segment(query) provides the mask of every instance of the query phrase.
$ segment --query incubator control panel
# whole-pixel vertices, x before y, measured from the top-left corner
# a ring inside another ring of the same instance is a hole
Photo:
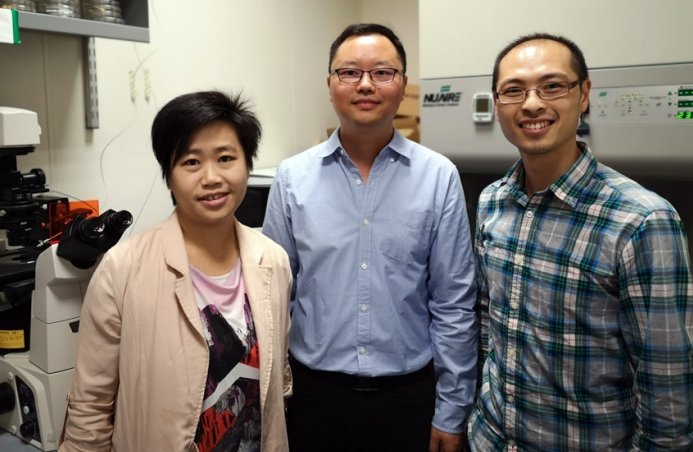
[[[603,68],[590,68],[590,109],[581,128],[580,140],[586,142],[603,163],[631,177],[662,177],[674,180],[693,180],[693,61],[687,63]],[[490,173],[501,175],[517,160],[519,155],[516,147],[507,140],[496,120],[481,126],[470,119],[469,112],[474,110],[473,93],[487,92],[492,83],[492,75],[421,79],[421,143],[447,156],[465,173]],[[559,105],[560,100],[545,102],[548,109],[552,103]]]
[[[593,124],[689,124],[693,124],[693,85],[683,85],[640,86],[626,87],[593,87],[590,94],[590,107],[589,122]]]

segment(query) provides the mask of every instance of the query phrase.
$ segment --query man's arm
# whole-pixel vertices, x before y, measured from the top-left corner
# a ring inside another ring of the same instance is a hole
[[[475,267],[471,245],[469,225],[462,186],[457,171],[452,171],[450,177],[438,227],[431,248],[429,264],[430,269],[429,292],[431,299],[429,306],[431,317],[430,333],[432,341],[434,361],[438,377],[436,405],[432,426],[436,429],[446,433],[460,434],[463,430],[463,424],[471,409],[475,393],[477,354],[477,323],[474,308],[476,296]]]
[[[264,234],[284,248],[288,255],[293,279],[293,284],[291,294],[291,300],[293,300],[295,295],[296,279],[298,268],[298,259],[295,242],[292,232],[291,219],[291,214],[288,201],[288,196],[285,179],[287,176],[286,169],[280,166],[271,187],[262,230]]]
[[[637,425],[632,447],[639,450],[691,450],[693,446],[693,369],[691,339],[693,328],[693,283],[684,228],[676,212],[658,211],[649,215],[632,236],[622,252],[619,264],[619,283],[622,308],[622,330],[635,372],[634,390],[638,403],[636,410]]]

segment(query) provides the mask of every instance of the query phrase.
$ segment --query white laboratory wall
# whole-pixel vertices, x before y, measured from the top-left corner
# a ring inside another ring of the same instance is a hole
[[[77,199],[99,199],[102,208],[127,209],[137,217],[134,232],[163,219],[171,210],[171,202],[151,150],[149,132],[154,114],[171,98],[192,90],[215,89],[244,92],[252,101],[263,125],[264,132],[256,168],[275,166],[283,159],[324,139],[325,129],[336,121],[329,99],[325,81],[329,45],[339,31],[347,24],[361,20],[359,1],[309,0],[248,2],[237,0],[208,0],[193,4],[179,0],[149,0],[150,44],[96,38],[96,51],[100,129],[85,129],[82,54],[82,38],[29,32],[22,33],[20,46],[0,45],[0,105],[30,109],[38,113],[43,133],[40,145],[33,154],[17,158],[21,171],[40,166],[46,173],[51,190]]]
[[[420,79],[419,74],[419,0],[362,0],[361,7],[361,13],[363,20],[383,24],[393,29],[403,43],[407,56],[407,75],[410,83],[418,84]]]
[[[690,44],[691,22],[693,15],[693,3],[689,0],[671,0],[663,2],[653,2],[648,0],[566,0],[555,2],[528,0],[522,2],[490,1],[424,0],[419,4],[420,24],[420,78],[431,78],[490,74],[496,54],[508,43],[520,35],[539,31],[561,34],[573,39],[582,49],[590,67],[604,67],[693,61],[693,48]]]

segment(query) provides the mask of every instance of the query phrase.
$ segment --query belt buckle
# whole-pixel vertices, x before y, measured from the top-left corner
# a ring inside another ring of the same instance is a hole
[[[358,376],[356,376],[353,385],[353,390],[360,392],[375,392],[379,390],[379,389],[373,378]]]

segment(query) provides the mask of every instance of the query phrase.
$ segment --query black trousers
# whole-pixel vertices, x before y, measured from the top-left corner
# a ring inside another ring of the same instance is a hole
[[[436,379],[432,364],[417,372],[402,377],[358,378],[344,374],[312,370],[292,359],[291,364],[294,384],[293,395],[288,401],[287,422],[290,450],[294,452],[424,452],[428,450],[432,418],[434,413]]]

